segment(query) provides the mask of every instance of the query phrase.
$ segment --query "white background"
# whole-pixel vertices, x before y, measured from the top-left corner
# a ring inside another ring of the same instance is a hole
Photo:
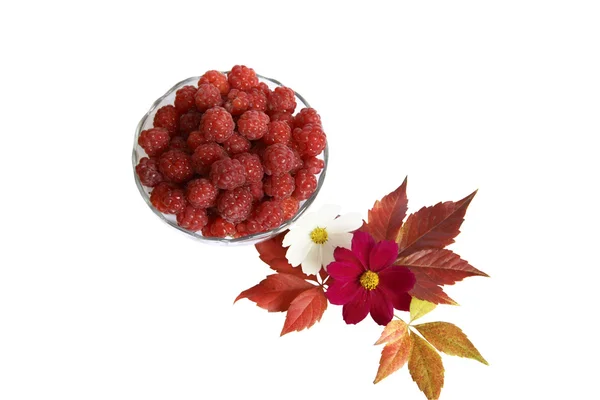
[[[441,399],[597,398],[597,300],[599,216],[597,137],[600,133],[600,7],[596,1],[517,1],[323,2],[76,2],[58,1],[4,2],[0,9],[1,58],[1,147],[0,384],[0,399],[192,399],[423,398],[405,369],[373,386],[380,350],[372,345],[382,330],[371,321],[346,327],[339,307],[330,306],[321,323],[307,331],[278,338],[284,315],[267,313],[247,301],[231,304],[239,292],[259,282],[269,271],[251,247],[229,249],[200,245],[159,221],[143,202],[134,184],[130,156],[135,125],[153,101],[178,80],[242,63],[299,91],[321,113],[332,151],[327,179],[316,205],[333,202],[365,215],[373,201],[395,188],[408,174],[411,211],[444,200],[456,200],[479,188],[454,249],[492,278],[472,278],[446,290],[462,307],[439,307],[426,320],[447,320],[463,328],[491,365],[445,356],[446,380]]]

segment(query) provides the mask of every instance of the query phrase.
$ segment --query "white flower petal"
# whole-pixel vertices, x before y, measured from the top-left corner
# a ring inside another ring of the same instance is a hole
[[[329,233],[349,232],[354,231],[358,229],[362,226],[363,222],[362,217],[360,213],[349,213],[343,215],[336,219],[330,222],[326,227]]]
[[[313,247],[313,243],[309,240],[301,241],[303,240],[298,240],[293,243],[288,249],[286,253],[286,257],[289,263],[293,266],[297,266],[303,263],[305,259],[310,252]]]
[[[350,249],[351,247],[351,243],[353,235],[354,234],[350,233],[345,232],[343,233],[339,233],[331,234],[327,243],[330,244],[335,250],[335,247],[341,247]]]
[[[284,238],[283,243],[282,242],[283,247],[288,247],[297,242],[307,240],[310,238],[310,232],[306,229],[295,227],[288,232]]]
[[[323,268],[325,268],[326,269],[329,264],[334,261],[334,257],[333,254],[334,250],[334,246],[331,245],[329,241],[321,246],[321,255]]]
[[[322,265],[321,252],[321,245],[315,245],[311,247],[311,248],[308,254],[302,263],[302,270],[305,274],[312,275],[316,275],[320,270]]]
[[[325,227],[340,214],[341,210],[341,206],[328,204],[321,207],[321,209],[315,214],[318,214],[318,219],[317,217],[315,226]]]

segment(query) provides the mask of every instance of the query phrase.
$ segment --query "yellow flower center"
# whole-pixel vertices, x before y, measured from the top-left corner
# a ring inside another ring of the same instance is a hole
[[[311,231],[310,237],[312,241],[316,244],[324,244],[328,239],[328,234],[325,228],[316,227],[312,232]]]
[[[372,271],[366,271],[361,275],[360,279],[360,283],[364,288],[368,290],[372,290],[376,288],[377,287],[379,283],[379,279],[378,274]]]

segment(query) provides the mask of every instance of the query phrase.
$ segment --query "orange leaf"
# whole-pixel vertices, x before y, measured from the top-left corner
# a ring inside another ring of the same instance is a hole
[[[409,358],[408,365],[409,371],[413,380],[429,400],[438,400],[444,383],[444,369],[440,355],[432,346],[419,336],[411,332],[410,336],[412,344],[412,350]]]
[[[434,322],[432,323],[427,323],[414,326],[436,349],[450,355],[474,359],[486,365],[489,365],[472,343],[462,331],[461,329],[453,324],[444,322]]]
[[[376,201],[372,209],[368,211],[368,231],[374,237],[375,241],[388,240],[396,240],[406,214],[408,203],[406,191],[407,179],[405,179],[401,186],[391,193]]]
[[[314,287],[300,293],[291,303],[289,307],[284,325],[280,336],[282,336],[293,331],[299,331],[310,327],[320,320],[327,307],[327,301],[322,287]]]
[[[287,261],[286,256],[287,249],[282,246],[283,239],[287,232],[287,230],[273,238],[255,245],[256,248],[262,261],[269,265],[274,270],[278,272],[293,275],[303,279],[307,279],[316,281],[316,276],[309,276],[303,273],[300,267],[294,267]]]
[[[380,361],[380,365],[374,383],[377,383],[404,366],[408,360],[411,350],[411,340],[409,335],[408,326],[402,321],[394,320],[387,325],[378,343],[389,342],[382,350]]]
[[[251,288],[244,291],[233,301],[236,302],[241,299],[246,298],[256,303],[257,306],[272,312],[286,311],[295,298],[301,293],[309,289],[318,287],[297,276],[282,273],[270,275],[258,284]]]
[[[476,193],[476,191],[470,195],[463,199],[457,202],[449,202],[439,203],[431,207],[424,207],[415,213],[410,215],[402,227],[398,235],[397,241],[399,245],[399,256],[405,256],[420,250],[432,248],[442,248],[453,243],[456,236],[460,233],[459,229],[463,221],[466,210]]]

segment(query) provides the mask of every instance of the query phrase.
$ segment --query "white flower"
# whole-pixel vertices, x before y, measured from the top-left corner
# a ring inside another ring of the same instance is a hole
[[[294,225],[290,229],[283,241],[283,246],[288,248],[286,257],[292,266],[301,265],[304,273],[310,275],[316,275],[324,265],[325,269],[329,263],[334,261],[333,252],[336,247],[350,248],[352,237],[352,232],[361,227],[363,222],[361,215],[357,213],[348,213],[337,218],[342,207],[331,205],[325,205],[319,211],[305,215]]]

